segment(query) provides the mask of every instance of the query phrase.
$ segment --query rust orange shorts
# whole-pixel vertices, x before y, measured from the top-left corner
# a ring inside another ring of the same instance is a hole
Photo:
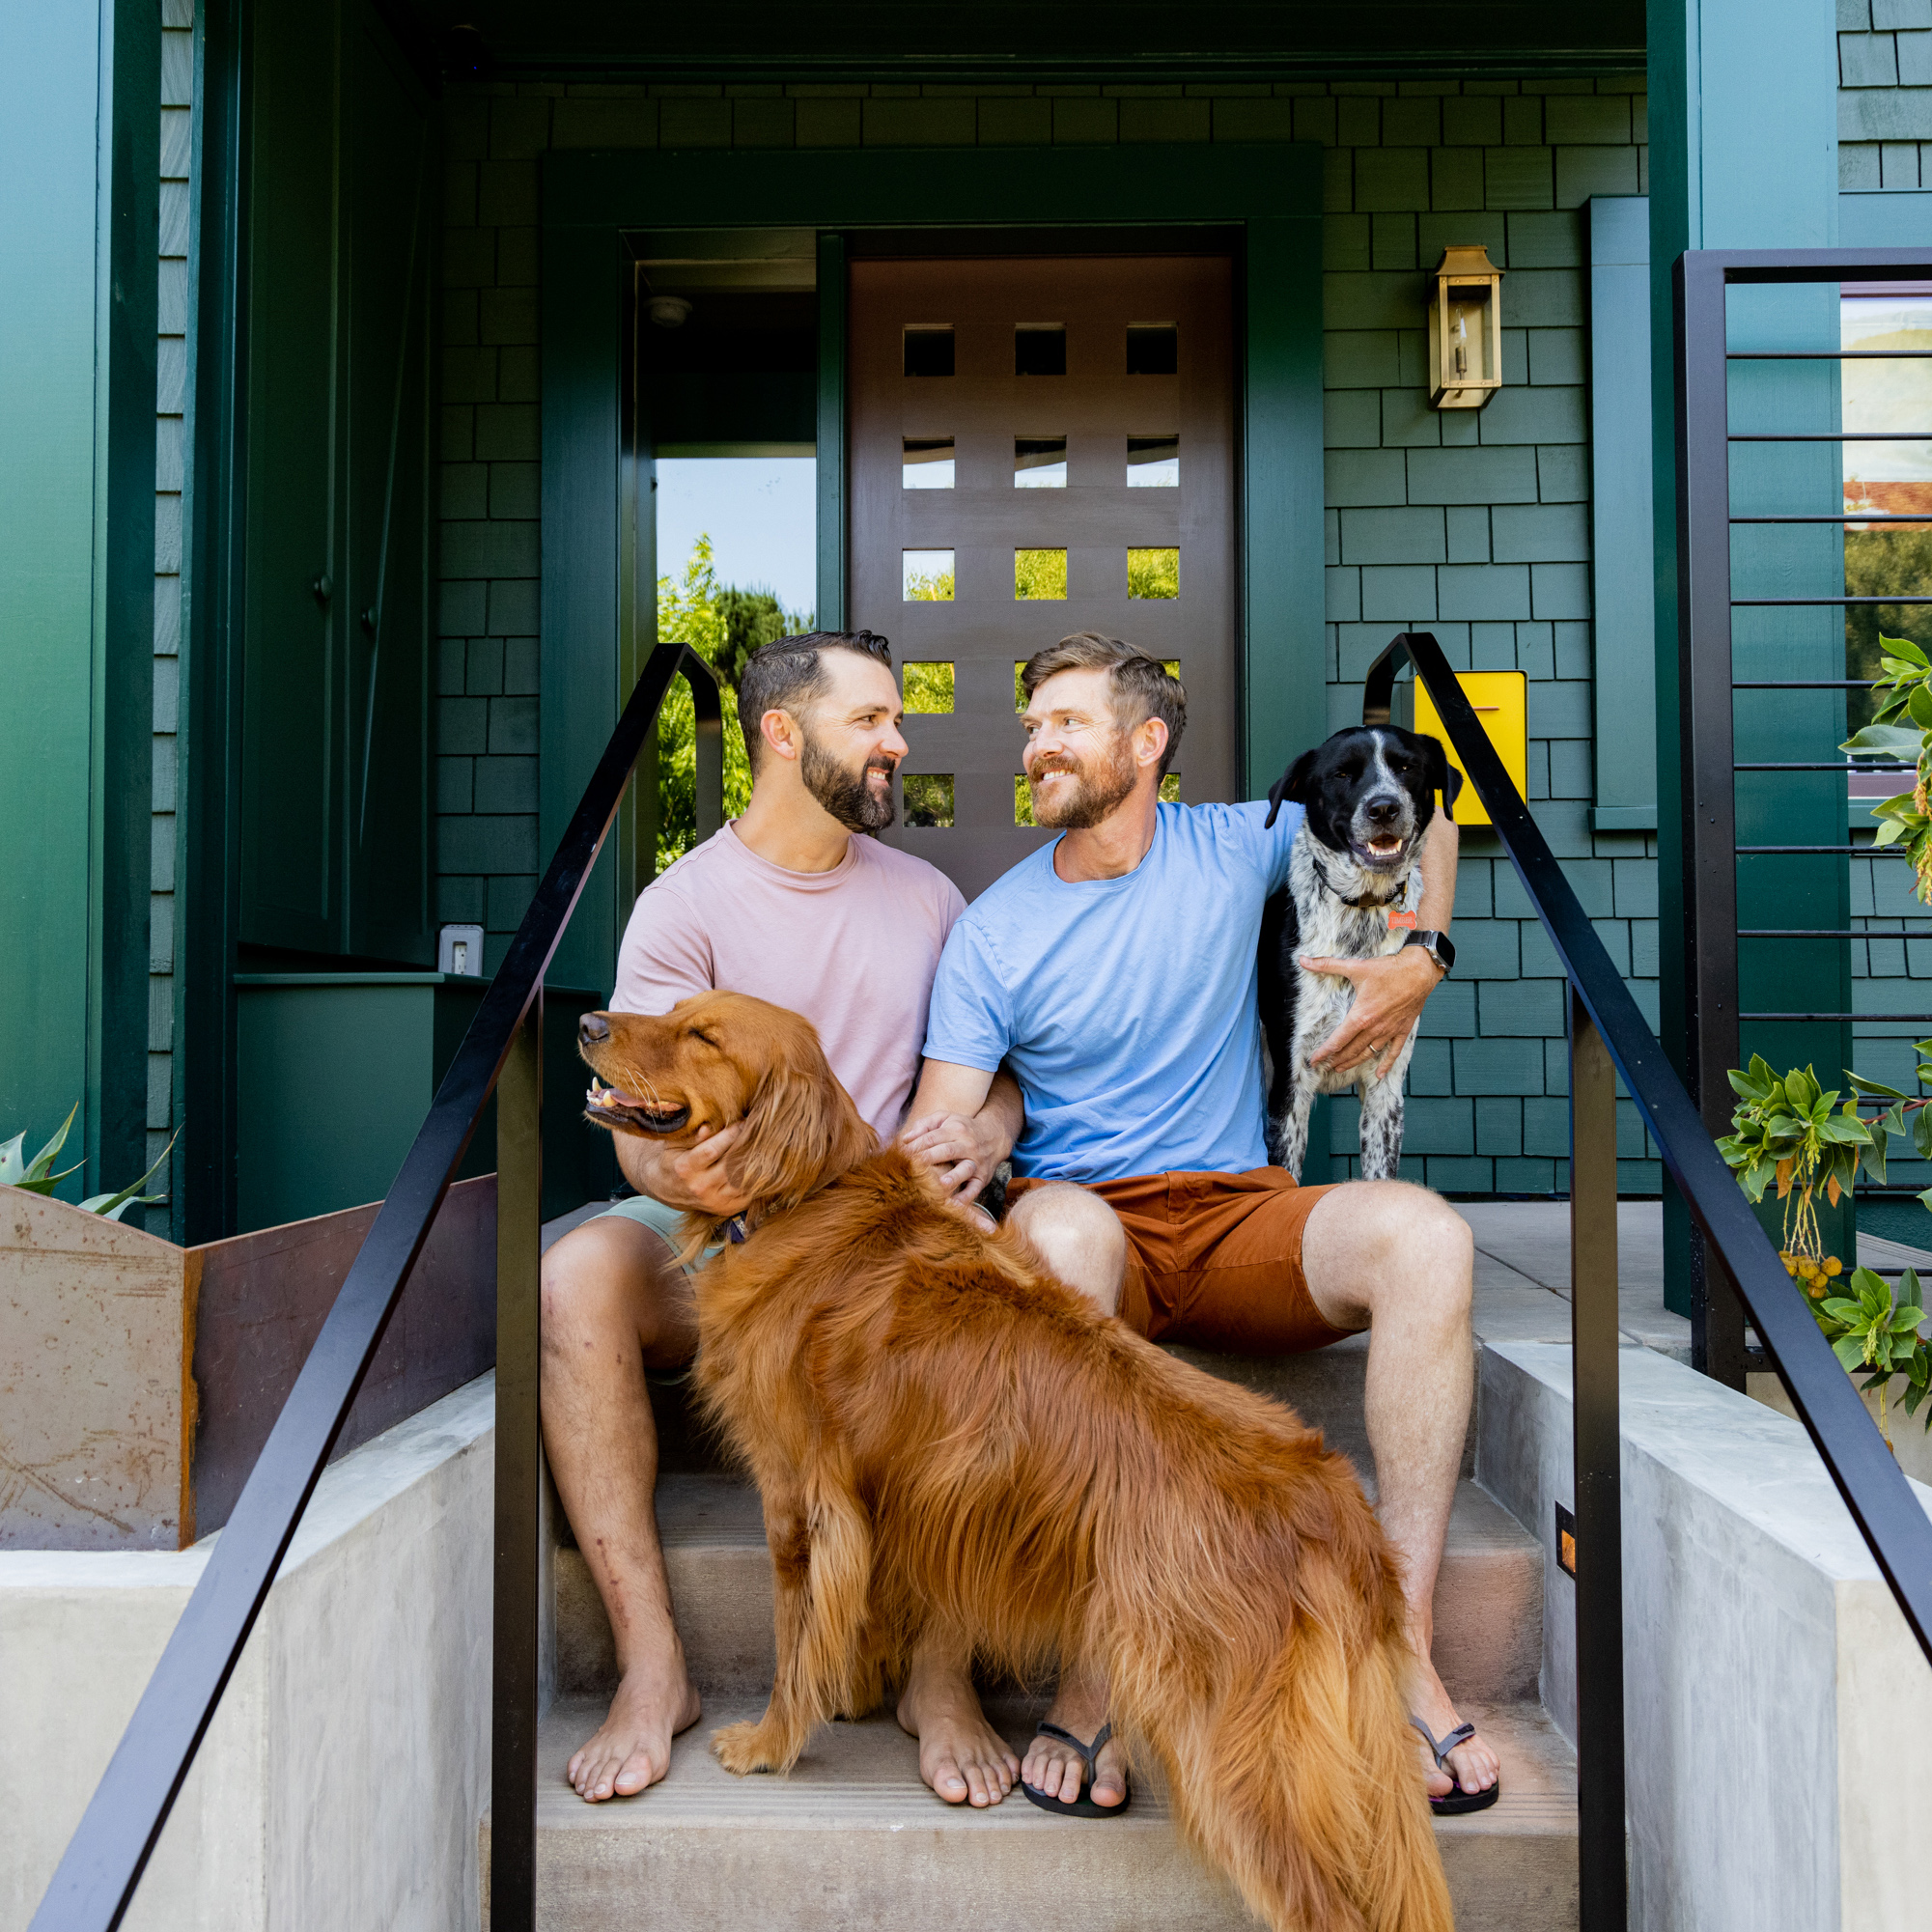
[[[1284,1169],[1264,1167],[1243,1173],[1173,1172],[1090,1185],[1089,1190],[1108,1202],[1123,1224],[1131,1247],[1119,1312],[1132,1328],[1151,1340],[1184,1343],[1222,1353],[1272,1356],[1319,1349],[1355,1331],[1334,1328],[1321,1315],[1309,1292],[1301,1255],[1307,1218],[1329,1186],[1300,1187]],[[1009,1183],[1009,1199],[1042,1183],[1022,1178]]]

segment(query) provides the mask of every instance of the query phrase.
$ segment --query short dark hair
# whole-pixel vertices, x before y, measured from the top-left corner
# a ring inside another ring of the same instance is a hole
[[[779,638],[759,647],[747,657],[738,692],[738,711],[751,770],[756,773],[763,751],[761,720],[770,710],[786,710],[797,714],[824,693],[828,681],[821,660],[821,652],[836,649],[858,654],[890,669],[892,664],[889,642],[879,634],[864,630],[854,631],[820,630]]]
[[[1161,660],[1120,639],[1089,630],[1068,635],[1028,659],[1022,672],[1022,690],[1029,706],[1036,688],[1055,674],[1074,669],[1106,669],[1109,674],[1109,690],[1120,725],[1129,730],[1156,715],[1166,725],[1168,737],[1159,771],[1164,776],[1179,746],[1186,725],[1187,704],[1185,687]]]

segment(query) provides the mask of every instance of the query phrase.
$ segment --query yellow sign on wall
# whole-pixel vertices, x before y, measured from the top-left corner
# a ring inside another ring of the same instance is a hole
[[[1519,793],[1526,798],[1526,675],[1512,671],[1458,673],[1458,682]],[[1418,680],[1414,686],[1414,731],[1440,739],[1451,766],[1463,773],[1466,782],[1452,814],[1459,826],[1479,826],[1493,823],[1458,757],[1427,691]]]

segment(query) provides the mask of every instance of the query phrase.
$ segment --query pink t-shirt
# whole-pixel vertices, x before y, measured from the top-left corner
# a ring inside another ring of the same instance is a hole
[[[933,866],[862,835],[852,836],[844,859],[827,873],[799,873],[781,868],[751,852],[730,825],[676,862],[638,896],[620,949],[612,1010],[657,1015],[694,994],[715,989],[748,994],[801,1014],[816,1026],[831,1068],[882,1140],[896,1134],[918,1075],[932,986],[946,938],[966,907],[959,889]]]

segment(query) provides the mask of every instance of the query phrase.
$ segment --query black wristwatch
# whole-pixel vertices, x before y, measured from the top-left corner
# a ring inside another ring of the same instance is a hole
[[[1418,946],[1425,949],[1446,978],[1453,966],[1455,958],[1455,946],[1446,934],[1435,930],[1419,929],[1408,933],[1404,946]]]

